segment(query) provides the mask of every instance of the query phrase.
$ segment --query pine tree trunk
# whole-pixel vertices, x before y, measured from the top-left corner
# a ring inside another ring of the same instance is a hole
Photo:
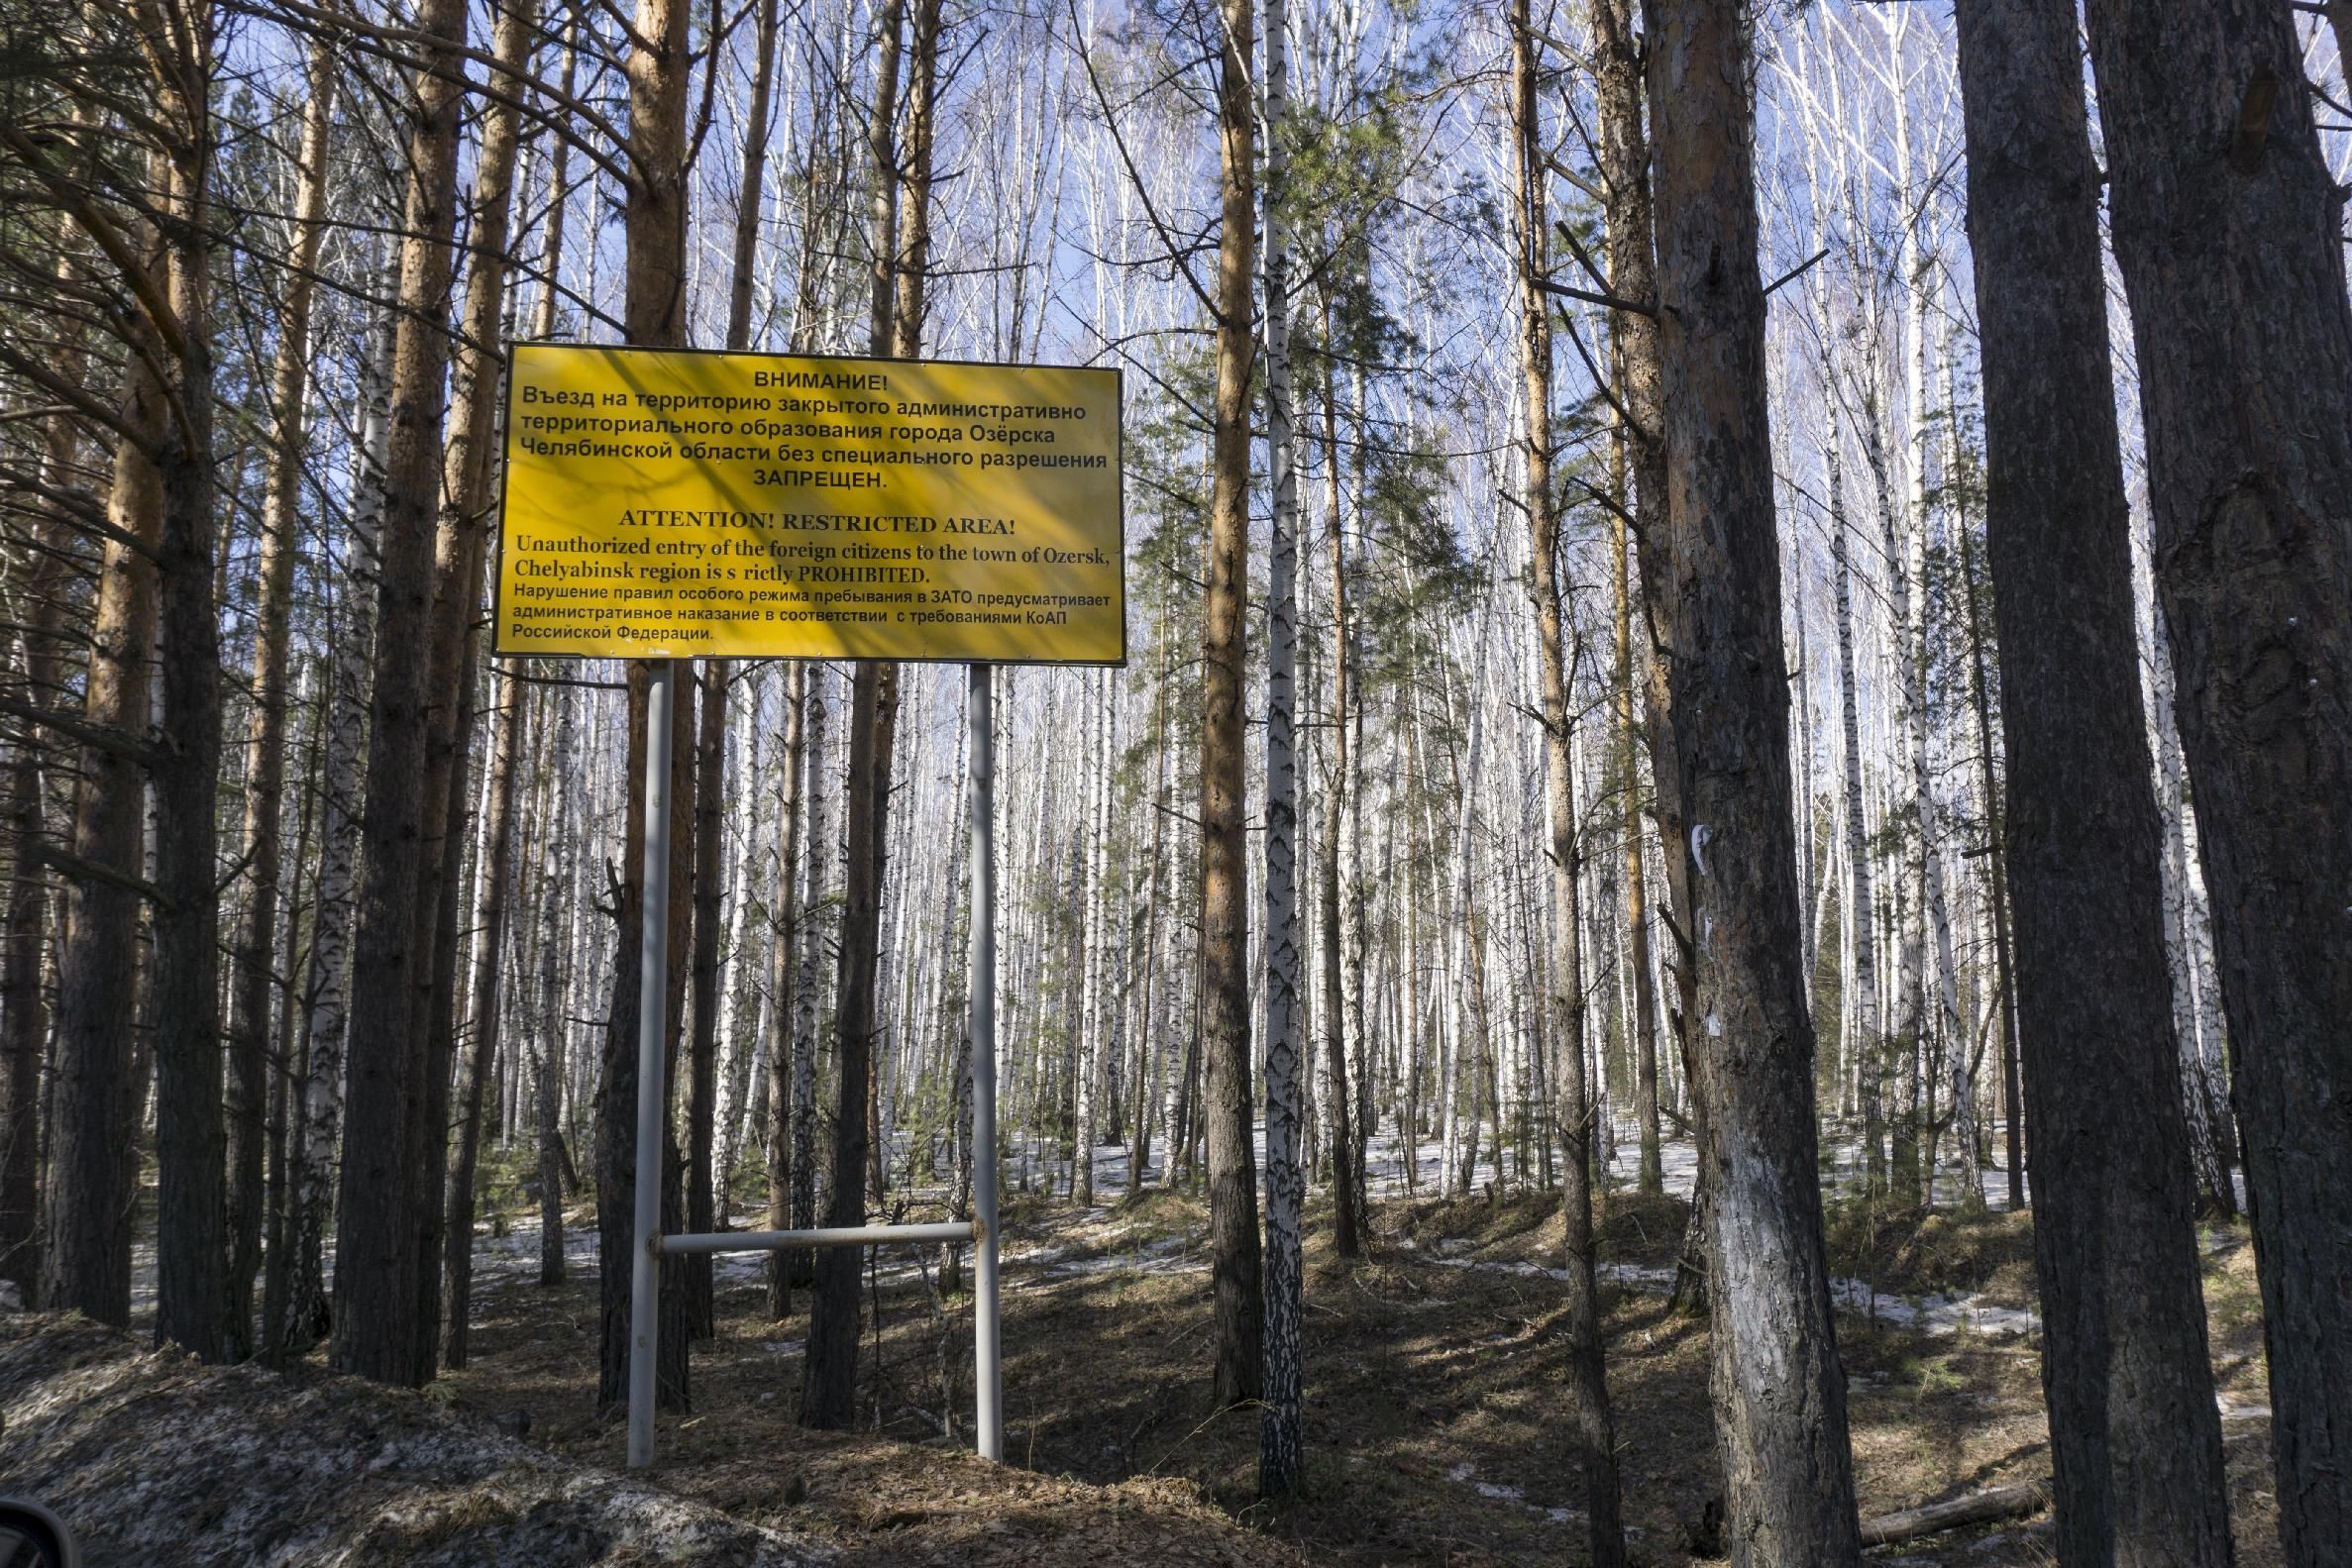
[[[162,2],[178,46],[159,71],[159,98],[173,127],[168,149],[167,290],[178,342],[171,345],[173,416],[157,451],[163,516],[157,562],[161,743],[151,768],[156,828],[152,1004],[158,1164],[157,1338],[210,1362],[227,1358],[233,1343],[226,1230],[225,1134],[220,1101],[222,1059],[219,1002],[218,792],[222,738],[219,638],[215,593],[217,536],[209,288],[211,279],[212,67],[210,19]],[[151,22],[162,34],[165,15]]]
[[[563,1090],[570,1073],[570,1029],[564,1016],[558,937],[578,931],[557,904],[542,909],[538,1017],[533,1034],[532,1078],[541,1221],[539,1283],[545,1289],[561,1284],[566,1275],[564,1209],[569,1162],[562,1124]],[[548,172],[548,197],[540,268],[542,281],[531,333],[536,339],[552,338],[559,320],[558,289],[569,205],[570,144],[562,135],[554,137]],[[559,830],[548,833],[544,854],[543,887],[564,890],[572,887],[571,867],[564,852],[571,836]],[[557,692],[556,758],[575,757],[575,700],[570,688]],[[569,98],[578,72],[577,15],[566,22],[558,90]],[[534,782],[543,792],[560,789],[559,781],[550,776]]]
[[[430,1380],[441,1335],[444,1192],[460,981],[458,913],[470,798],[469,766],[475,720],[480,609],[496,470],[492,462],[502,381],[498,343],[505,297],[520,115],[513,102],[491,97],[483,108],[465,230],[471,255],[460,323],[441,505],[435,532],[432,597],[427,636],[426,728],[415,942],[430,959],[415,974],[412,1049],[423,1076],[416,1130],[420,1179],[417,1379]],[[492,48],[509,72],[523,71],[537,40],[538,0],[503,0]]]
[[[1667,477],[1659,332],[1656,318],[1632,310],[1612,311],[1613,371],[1622,404],[1621,421],[1634,483],[1630,522],[1636,531],[1641,591],[1640,632],[1648,652],[1642,716],[1652,775],[1651,809],[1659,833],[1668,944],[1662,968],[1675,979],[1667,1017],[1679,1049],[1686,1056],[1696,972],[1688,945],[1690,896],[1684,858],[1673,848],[1684,841],[1679,773],[1673,762],[1671,656],[1664,621],[1671,586],[1667,574]],[[1601,171],[1606,194],[1608,277],[1616,296],[1639,304],[1657,299],[1651,141],[1645,130],[1645,49],[1634,30],[1635,0],[1591,0]],[[1657,1061],[1654,1029],[1642,1042],[1656,1103]],[[1643,928],[1636,941],[1647,952],[1650,934]],[[1694,1106],[1694,1120],[1703,1121],[1704,1106]]]
[[[2352,308],[2347,304],[2342,194],[2320,153],[2291,9],[2261,0],[2091,0],[2087,13],[2117,257],[2132,309],[2148,454],[2157,590],[2172,643],[2182,732],[2213,913],[2264,1307],[2282,1540],[2297,1568],[2352,1560],[2352,1337],[2341,1331],[2352,1289],[2352,844],[2340,804],[2352,794]]]
[[[278,1075],[270,1072],[268,1025],[279,896],[289,621],[300,525],[312,302],[328,188],[328,158],[336,70],[328,47],[313,45],[301,136],[293,246],[285,265],[284,295],[270,388],[271,452],[264,511],[249,727],[243,854],[248,890],[234,954],[228,1047],[230,1354],[240,1360],[253,1353],[252,1282],[261,1260],[266,1105]]]
[[[424,659],[406,656],[381,663],[372,686],[354,952],[366,958],[351,970],[344,1152],[339,1187],[332,1361],[336,1369],[393,1385],[421,1385],[434,1351],[419,1308],[428,1265],[419,1248],[439,1215],[439,1163],[422,1170],[428,1087],[416,1047],[415,997],[432,958],[418,943],[429,689]],[[433,590],[432,538],[441,490],[450,292],[467,13],[463,0],[426,0],[413,25],[420,38],[410,135],[377,587],[376,632],[379,647],[411,651],[426,647]]]
[[[137,345],[125,363],[121,422],[105,515],[113,533],[102,554],[83,691],[82,723],[123,743],[81,747],[69,853],[78,864],[67,880],[57,976],[42,1304],[53,1310],[80,1310],[99,1322],[125,1327],[130,1314],[131,1214],[135,1193],[137,1108],[142,1096],[133,1076],[133,1034],[140,993],[139,926],[146,844],[145,776],[128,743],[146,732],[150,720],[158,587],[155,561],[162,526],[161,478],[151,455],[166,434],[166,399],[155,367],[161,347],[151,340]],[[139,239],[156,282],[161,283],[160,247],[144,233]]]
[[[778,824],[771,985],[774,999],[770,1058],[769,1126],[764,1130],[769,1186],[766,1225],[775,1230],[794,1225],[794,1180],[801,1156],[794,1143],[799,1090],[795,1075],[801,1037],[797,1022],[802,1009],[799,961],[802,913],[800,893],[803,859],[814,860],[813,846],[804,854],[801,834],[802,802],[806,790],[808,664],[791,665],[785,702],[784,777],[777,804]],[[791,1314],[794,1279],[786,1252],[772,1253],[767,1267],[769,1315],[779,1321]]]
[[[559,985],[558,936],[571,926],[556,904],[542,909],[538,1014],[534,1036],[533,1074],[541,1227],[539,1283],[543,1289],[559,1285],[565,1278],[564,1206],[567,1162],[561,1116],[563,1086],[567,1074],[569,1029],[563,1017],[563,993]],[[543,886],[560,892],[572,885],[562,846],[566,837],[559,825],[545,836]],[[575,705],[570,690],[559,692],[554,756],[565,759],[576,755]],[[553,796],[559,787],[553,776],[540,781],[540,787]]]
[[[1970,172],[1969,224],[1982,332],[1991,559],[2009,771],[2005,842],[2017,923],[2016,963],[2025,1096],[2035,1134],[2030,1152],[2061,1563],[2227,1564],[2231,1559],[2219,1424],[2212,1394],[2161,913],[2160,842],[2136,659],[2128,510],[2114,420],[2097,226],[2097,181],[2088,144],[2072,8],[2055,0],[1964,0],[1959,12]]]
[[[462,1064],[457,1109],[459,1137],[448,1185],[444,1266],[443,1365],[454,1370],[467,1365],[470,1335],[470,1298],[476,1196],[484,1091],[498,1053],[506,910],[513,863],[521,739],[525,716],[523,688],[509,679],[494,726],[488,781],[490,820],[473,928],[473,991],[469,1010],[472,1026],[471,1057]]]
[[[1254,1164],[1247,919],[1243,696],[1246,680],[1249,420],[1254,256],[1254,104],[1249,85],[1254,40],[1253,0],[1220,0],[1224,20],[1219,80],[1221,222],[1215,298],[1217,343],[1210,519],[1202,637],[1201,848],[1201,940],[1202,1051],[1206,1073],[1204,1113],[1210,1186],[1216,1405],[1225,1409],[1259,1397],[1263,1371],[1262,1282]]]
[[[1513,0],[1511,16],[1513,148],[1525,481],[1542,716],[1549,890],[1552,941],[1542,1030],[1560,1066],[1559,1133],[1563,1151],[1562,1209],[1566,1264],[1564,1326],[1567,1343],[1570,1441],[1583,1490],[1588,1551],[1595,1568],[1618,1568],[1625,1560],[1619,1480],[1595,1278],[1590,1185],[1592,1117],[1583,1044],[1585,1012],[1579,896],[1581,851],[1574,794],[1566,611],[1553,481],[1552,333],[1545,282],[1549,280],[1549,181],[1538,83],[1542,55],[1526,0]]]
[[[650,751],[648,728],[649,664],[640,660],[630,666],[628,800],[622,889],[615,901],[618,935],[597,1111],[597,1179],[601,1311],[599,1405],[609,1408],[626,1400],[630,1359],[630,1267],[635,1245],[636,1122],[644,889],[642,848],[646,831],[643,784]],[[622,325],[632,347],[677,348],[685,343],[687,193],[685,177],[689,9],[683,0],[639,0],[629,64],[631,187],[623,221],[627,253]],[[665,1076],[672,1080],[684,1001],[693,879],[693,705],[672,700],[670,865],[689,874],[672,878],[666,916],[670,962],[664,980]],[[655,1385],[661,1409],[691,1409],[684,1259],[665,1256],[660,1265]],[[666,1234],[683,1227],[683,1163],[665,1113],[660,1227]]]
[[[836,1113],[827,1224],[860,1224],[873,1155],[874,1045],[882,1027],[876,996],[900,674],[893,663],[865,661],[855,667],[848,731],[844,887],[835,998]],[[885,0],[876,18],[877,64],[867,143],[875,178],[869,237],[872,277],[869,352],[878,358],[918,353],[927,233],[928,163],[938,29],[936,0],[915,0],[909,133],[903,165],[895,132],[905,0]],[[861,1250],[831,1247],[817,1254],[800,1419],[806,1426],[840,1428],[854,1422]],[[901,218],[902,193],[912,217]]]
[[[717,1091],[718,959],[725,928],[721,904],[724,889],[720,832],[723,798],[729,660],[710,660],[700,670],[700,715],[696,733],[693,936],[691,967],[690,1039],[683,1097],[688,1118],[686,1224],[691,1234],[710,1233],[724,1217],[723,1195],[714,1201],[712,1177]],[[713,1258],[704,1252],[680,1259],[687,1282],[687,1319],[691,1337],[705,1340],[714,1334]]]
[[[1657,211],[1658,296],[1672,596],[1663,606],[1672,650],[1672,723],[1687,830],[1679,845],[1693,900],[1687,907],[1698,964],[1692,1059],[1706,1119],[1700,1157],[1708,1173],[1714,1396],[1735,1564],[1853,1564],[1860,1553],[1842,1370],[1836,1349],[1822,1232],[1812,1077],[1813,1038],[1803,987],[1788,755],[1787,703],[1752,155],[1754,122],[1745,7],[1732,0],[1646,0]]]
[[[43,984],[45,941],[61,906],[44,864],[51,836],[47,798],[50,770],[58,766],[46,739],[28,721],[17,731],[10,763],[4,818],[10,845],[10,880],[6,896],[5,953],[0,971],[0,1098],[6,1112],[0,1123],[0,1279],[15,1284],[24,1307],[40,1307],[42,1279],[41,1195],[43,1140],[43,1071],[51,1014]],[[24,570],[23,695],[26,702],[49,707],[59,697],[66,650],[58,634],[64,619],[65,558],[60,548],[68,523],[61,510],[44,509],[34,522],[34,548]],[[69,483],[84,460],[80,423],[73,414],[60,413],[44,420],[40,483],[53,492]],[[57,329],[57,372],[68,384],[80,384],[88,364],[80,324],[63,322]],[[56,263],[59,285],[73,283],[81,268],[69,256]]]

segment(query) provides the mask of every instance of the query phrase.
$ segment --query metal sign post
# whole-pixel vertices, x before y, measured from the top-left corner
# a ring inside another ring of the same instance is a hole
[[[1003,1458],[996,1112],[993,665],[970,665],[970,1026],[974,1219],[970,1221],[663,1235],[660,1224],[666,1072],[671,739],[678,660],[653,660],[649,678],[644,814],[639,1051],[627,1452],[630,1469],[652,1464],[657,1378],[659,1267],[664,1254],[773,1251],[827,1246],[971,1242],[975,1246],[974,1307],[977,1452],[992,1462]]]
[[[676,661],[657,658],[649,667],[643,829],[639,1047],[632,1269],[627,1463],[632,1469],[650,1465],[653,1451],[663,1133],[666,1098],[666,1013],[668,960],[672,730]]]
[[[1003,1435],[998,1263],[998,1154],[996,1133],[995,948],[993,665],[969,666],[970,913],[969,977],[974,1210],[978,1231],[974,1300],[977,1450],[984,1459],[1002,1461]]]

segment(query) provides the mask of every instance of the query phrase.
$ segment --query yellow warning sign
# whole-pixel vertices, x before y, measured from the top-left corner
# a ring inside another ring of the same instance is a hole
[[[524,344],[515,346],[507,393],[504,489],[493,641],[498,654],[580,657],[768,657],[1092,664],[1125,661],[1120,373],[1114,370]]]

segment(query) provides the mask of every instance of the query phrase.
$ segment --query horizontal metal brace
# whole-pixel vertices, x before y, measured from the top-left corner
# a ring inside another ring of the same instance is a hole
[[[734,1231],[700,1234],[657,1235],[652,1238],[654,1250],[667,1254],[710,1254],[877,1244],[978,1242],[984,1235],[983,1227],[975,1221],[896,1224],[776,1231]]]

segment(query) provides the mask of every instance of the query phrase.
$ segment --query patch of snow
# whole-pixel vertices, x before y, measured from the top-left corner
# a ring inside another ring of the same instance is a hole
[[[1563,1506],[1545,1506],[1528,1503],[1523,1488],[1512,1485],[1478,1480],[1472,1462],[1457,1462],[1445,1474],[1450,1483],[1471,1486],[1479,1496],[1488,1500],[1518,1506],[1553,1524],[1565,1524],[1583,1519],[1586,1516],[1581,1511]]]
[[[1966,1330],[1988,1337],[2012,1337],[2038,1333],[2041,1326],[2037,1312],[1988,1303],[1979,1294],[1931,1295],[1908,1299],[1876,1294],[1867,1282],[1839,1278],[1830,1282],[1835,1307],[1941,1337]],[[1523,1260],[1496,1260],[1439,1256],[1429,1260],[1440,1266],[1565,1283],[1570,1275],[1565,1268],[1548,1268]],[[1659,1294],[1672,1288],[1675,1270],[1613,1262],[1596,1265],[1596,1275],[1639,1290]],[[1471,1244],[1458,1238],[1447,1238],[1436,1244],[1441,1252]]]

